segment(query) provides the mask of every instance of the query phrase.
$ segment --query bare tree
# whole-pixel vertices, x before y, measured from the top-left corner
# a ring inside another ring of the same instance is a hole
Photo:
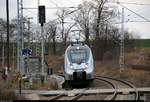
[[[65,42],[66,37],[64,33],[65,28],[64,23],[66,22],[64,22],[66,17],[65,16],[68,12],[68,10],[63,9],[59,11],[56,12],[58,13],[56,13],[59,19],[57,20],[59,20],[58,23],[61,24],[61,37],[64,44]]]
[[[73,17],[74,21],[78,23],[78,24],[82,30],[85,37],[85,43],[89,45],[89,41],[90,31],[90,26],[92,22],[93,18],[92,20],[93,15],[91,13],[93,12],[91,12],[93,7],[91,6],[90,2],[84,1],[82,5],[78,5],[80,6],[80,9],[75,13]]]
[[[57,54],[56,49],[56,35],[57,31],[56,33],[57,27],[57,22],[51,22],[47,23],[47,28],[46,33],[48,40],[47,38],[48,42],[48,53],[50,50],[50,45],[52,39],[52,46],[53,54],[56,55]]]
[[[70,33],[72,28],[75,26],[76,26],[76,22],[72,24],[68,24],[68,27],[65,27],[65,29],[64,36],[65,34],[64,41],[64,46],[66,46],[66,44],[69,34]]]
[[[2,47],[2,44],[5,44],[6,34],[7,34],[6,29],[7,28],[6,25],[6,21],[0,18],[0,26],[1,40],[0,41],[4,43],[2,43],[1,44]],[[14,32],[16,28],[15,29],[15,24],[12,23],[12,21],[9,25],[10,30],[10,34],[9,34],[11,42],[16,40],[16,38],[15,40],[16,36],[15,32]],[[12,47],[9,48],[12,49]],[[12,53],[9,54],[12,55]]]
[[[102,14],[104,7],[105,2],[106,4],[106,0],[92,0],[94,1],[93,6],[95,9],[94,13],[96,14],[95,19],[96,23],[95,30],[96,35],[96,39],[98,39],[100,35],[99,36],[100,32],[100,27],[101,29],[100,25],[102,24],[100,24],[102,20],[102,16],[103,18]]]
[[[6,25],[6,21],[2,19],[0,19],[0,32],[3,33],[4,36],[6,36],[6,27],[7,29]],[[15,24],[11,22],[9,26],[10,30],[10,36],[9,34],[10,38],[11,38],[15,36],[14,32],[15,30]]]
[[[61,33],[61,37],[64,50],[67,44],[67,41],[69,34],[71,30],[76,24],[76,22],[71,24],[67,24],[70,22],[64,22],[66,21],[70,21],[70,18],[69,20],[68,15],[69,15],[74,12],[66,9],[61,9],[63,10],[57,11],[57,15],[59,19],[58,20],[58,24],[62,26],[57,27],[60,29],[57,29],[57,33],[61,32],[59,33]]]
[[[109,31],[109,27],[107,22],[108,22],[107,20],[111,18],[112,16],[113,18],[113,11],[109,10],[109,9],[108,5],[105,5],[107,1],[108,0],[92,0],[94,1],[90,4],[92,5],[94,10],[93,9],[93,14],[95,14],[94,19],[93,25],[93,29],[95,33],[94,48],[95,54],[95,58],[99,60],[103,60],[103,56],[106,50],[107,50],[107,46],[109,42],[108,41],[108,34],[110,33]]]

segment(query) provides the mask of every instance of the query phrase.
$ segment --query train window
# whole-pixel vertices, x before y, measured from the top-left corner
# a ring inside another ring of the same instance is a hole
[[[89,55],[88,53],[90,53],[85,49],[74,50],[76,49],[72,50],[74,49],[70,50],[69,50],[68,54],[68,58],[71,63],[75,63],[79,64],[84,63],[88,61]]]

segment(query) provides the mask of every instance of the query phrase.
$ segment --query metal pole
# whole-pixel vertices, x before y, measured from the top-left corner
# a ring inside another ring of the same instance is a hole
[[[28,50],[30,47],[30,19],[32,19],[32,17],[29,17],[28,20]],[[30,65],[29,54],[27,57],[27,72],[29,75],[30,71]]]
[[[14,65],[15,59],[14,55],[15,56],[14,54],[15,50],[14,46],[15,42],[11,43],[14,45],[12,45],[13,47],[13,53],[12,51],[13,57],[13,66],[12,64],[13,68],[12,66],[13,70],[15,67],[15,63]]]
[[[41,38],[42,36],[41,45],[42,50],[41,53],[41,63],[42,71],[42,75],[44,75],[44,39],[43,30],[43,26],[41,26]]]
[[[21,16],[20,14],[21,18],[20,16],[21,29],[21,43],[20,52],[23,48],[24,50],[24,41],[23,28],[24,28],[23,21],[23,0],[20,1],[20,7],[21,5],[20,10],[20,12]],[[23,57],[20,53],[21,61],[21,74],[25,74],[24,65],[24,55]]]
[[[38,45],[37,47],[38,43],[38,40],[36,36],[35,41],[36,41],[35,44],[35,52],[36,50],[35,54],[37,57],[38,53],[37,54],[38,47],[37,49]]]
[[[10,67],[9,58],[9,2],[10,1],[6,0],[6,6],[7,20],[7,65],[8,71],[10,71]]]
[[[64,17],[62,17],[62,41],[64,38]],[[63,12],[64,12],[64,11],[63,10]],[[64,43],[64,42],[63,41],[63,43]]]
[[[36,48],[35,47],[36,51],[36,56],[39,56],[41,54],[39,53],[38,52],[39,46],[38,45],[38,41],[39,43],[38,38],[38,34],[35,38],[36,42],[35,46]],[[39,15],[38,17],[39,12],[37,8],[37,25],[38,25]],[[40,4],[40,0],[37,0],[37,6],[38,8]],[[38,26],[38,27],[39,27],[40,26]],[[37,29],[37,31],[38,31],[38,30]],[[37,34],[37,33],[36,32],[36,34]]]
[[[120,50],[120,64],[119,62],[120,66],[120,72],[122,72],[123,71],[125,66],[124,65],[124,8],[122,8],[122,18],[121,23],[122,21],[121,30],[121,37]]]
[[[17,0],[17,69],[20,73],[20,52],[19,48],[20,44],[19,39],[20,41],[20,29],[19,22],[20,21],[19,17],[20,19],[19,15],[20,17],[19,12],[19,0]]]
[[[30,18],[28,18],[28,50],[30,47]],[[29,68],[30,70],[29,62],[30,64],[29,59],[29,55],[27,55],[27,74],[29,74],[30,73]]]
[[[23,0],[17,0],[17,19],[18,17],[17,27],[18,31],[17,36],[17,68],[20,73],[21,71],[21,74],[24,74],[24,59],[21,53],[21,51],[24,47],[24,43],[23,38],[24,40],[23,35],[23,8],[22,10],[23,6]]]
[[[3,41],[2,48],[2,66],[4,69],[5,59],[5,55],[4,50],[5,46],[4,39],[2,36],[2,43]]]
[[[21,78],[19,78],[19,94],[21,94]]]

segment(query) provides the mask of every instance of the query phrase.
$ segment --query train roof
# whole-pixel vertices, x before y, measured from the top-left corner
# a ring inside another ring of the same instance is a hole
[[[70,44],[66,50],[73,49],[78,49],[83,48],[81,49],[85,48],[83,49],[87,48],[85,49],[91,49],[88,47],[89,46],[84,43],[71,43],[71,46]]]

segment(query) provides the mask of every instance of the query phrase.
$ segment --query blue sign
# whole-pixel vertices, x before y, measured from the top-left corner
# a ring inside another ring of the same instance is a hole
[[[32,54],[32,50],[28,48],[24,48],[26,49],[22,49],[22,55],[23,55],[27,56]]]

